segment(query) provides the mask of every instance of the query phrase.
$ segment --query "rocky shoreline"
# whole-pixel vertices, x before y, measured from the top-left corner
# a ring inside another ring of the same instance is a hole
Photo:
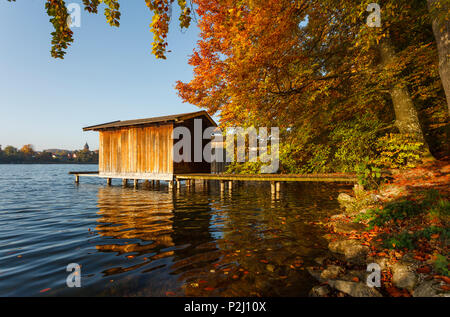
[[[415,252],[402,252],[392,251],[388,254],[375,249],[373,243],[369,243],[373,238],[381,242],[380,236],[367,231],[368,224],[363,221],[356,221],[358,215],[366,213],[368,209],[382,204],[404,194],[405,188],[393,185],[384,187],[383,191],[366,192],[359,184],[353,188],[354,196],[344,193],[339,195],[338,200],[345,212],[331,217],[322,222],[329,232],[324,237],[328,242],[329,255],[315,259],[317,266],[307,267],[308,272],[317,280],[318,284],[311,289],[310,296],[315,297],[403,297],[450,297],[449,278],[438,274],[433,270],[433,262],[431,258],[419,258]],[[373,268],[380,270],[378,286],[376,284],[376,273]]]

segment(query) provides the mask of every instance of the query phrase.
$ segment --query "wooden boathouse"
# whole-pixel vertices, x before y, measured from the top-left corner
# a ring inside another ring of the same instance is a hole
[[[194,137],[194,119],[201,119],[202,135],[206,128],[218,126],[205,110],[191,113],[124,121],[117,121],[86,127],[82,131],[99,131],[99,170],[96,176],[109,179],[114,178],[138,180],[160,180],[173,181],[175,174],[192,173],[211,173],[211,164],[203,160],[195,163],[192,150],[190,162],[174,162],[173,157],[174,142],[173,135],[174,129],[178,127],[186,127]],[[210,140],[202,139],[202,149]],[[192,149],[194,141],[191,137]]]
[[[126,186],[128,180],[134,180],[134,187],[138,186],[139,180],[152,181],[153,184],[157,184],[161,181],[168,181],[169,189],[173,188],[175,184],[178,189],[181,181],[185,181],[187,186],[194,185],[196,180],[201,180],[205,184],[210,180],[219,181],[222,192],[227,184],[230,191],[234,182],[251,181],[271,182],[271,193],[279,192],[281,182],[357,182],[356,174],[325,174],[303,175],[268,174],[249,175],[229,174],[222,173],[226,165],[219,162],[208,163],[202,156],[201,161],[195,162],[192,150],[190,160],[179,162],[174,161],[174,146],[177,141],[173,137],[174,128],[181,127],[188,129],[191,135],[191,148],[194,148],[194,138],[198,136],[195,130],[195,120],[201,119],[201,136],[203,136],[205,129],[218,126],[205,110],[196,112],[134,120],[117,121],[85,127],[82,131],[99,131],[99,167],[98,172],[69,172],[75,176],[75,182],[79,183],[79,176],[88,176],[106,178],[107,184],[111,186],[111,179],[115,178],[122,179],[122,183]],[[214,151],[224,151],[223,141],[215,142],[212,135],[213,142],[206,138],[201,141],[202,150],[210,141]]]

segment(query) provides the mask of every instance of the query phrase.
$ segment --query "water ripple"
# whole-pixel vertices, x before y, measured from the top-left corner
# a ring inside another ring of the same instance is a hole
[[[334,199],[341,188],[349,185],[330,185],[306,183],[284,185],[279,199],[272,199],[268,184],[248,183],[235,189],[232,193],[221,194],[217,184],[211,183],[208,189],[199,184],[194,190],[181,189],[179,193],[169,193],[164,183],[159,190],[134,189],[117,186],[107,187],[102,179],[82,178],[79,185],[74,184],[73,177],[67,174],[71,170],[97,170],[95,165],[0,165],[0,296],[76,295],[95,296],[164,296],[168,294],[182,296],[305,296],[313,282],[303,268],[325,250],[326,242],[321,238],[323,232],[309,222],[337,211],[337,204]],[[70,263],[81,264],[82,288],[66,288],[66,266]],[[43,294],[39,291],[51,288]]]

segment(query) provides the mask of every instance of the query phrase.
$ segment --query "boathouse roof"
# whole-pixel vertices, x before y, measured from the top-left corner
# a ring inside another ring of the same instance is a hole
[[[151,124],[172,123],[177,123],[186,120],[198,117],[204,116],[208,120],[215,126],[218,126],[213,119],[209,115],[205,110],[200,111],[180,114],[164,116],[147,118],[122,121],[119,120],[111,122],[90,126],[83,128],[83,131],[87,131],[91,130],[95,131],[100,130],[114,128],[127,127],[145,125]]]

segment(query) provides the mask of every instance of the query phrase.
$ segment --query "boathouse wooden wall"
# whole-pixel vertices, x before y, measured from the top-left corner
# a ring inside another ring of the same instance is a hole
[[[139,176],[133,174],[139,174],[144,178],[150,178],[152,174],[173,174],[173,143],[172,139],[173,125],[168,123],[167,125],[142,126],[134,127],[125,127],[108,130],[99,131],[100,135],[99,146],[100,144],[99,159],[99,173],[105,175],[122,175],[129,174],[131,178]]]

